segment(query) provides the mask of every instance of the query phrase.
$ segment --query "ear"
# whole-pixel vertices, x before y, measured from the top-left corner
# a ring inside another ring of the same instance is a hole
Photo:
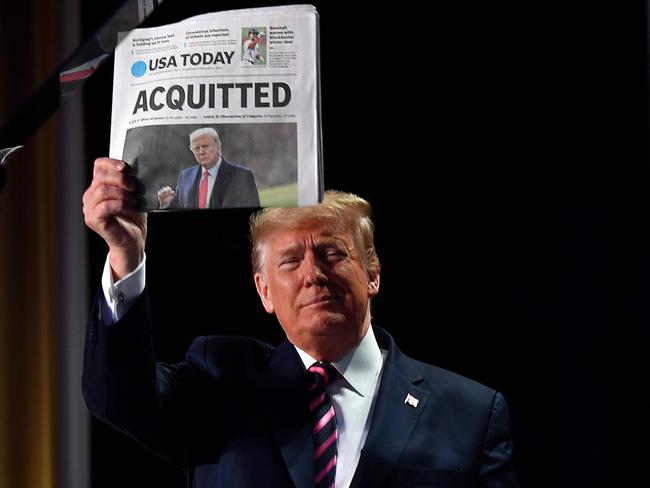
[[[378,294],[380,282],[380,276],[379,272],[370,272],[368,280],[368,297],[371,298]]]
[[[270,290],[266,281],[261,273],[257,272],[254,276],[255,285],[259,296],[265,309],[269,314],[274,313],[274,309]]]

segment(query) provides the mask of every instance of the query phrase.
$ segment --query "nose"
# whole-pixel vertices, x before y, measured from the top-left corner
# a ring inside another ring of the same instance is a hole
[[[304,272],[304,282],[305,286],[322,286],[327,283],[328,279],[326,274],[324,273],[322,264],[318,258],[309,252],[303,262]]]

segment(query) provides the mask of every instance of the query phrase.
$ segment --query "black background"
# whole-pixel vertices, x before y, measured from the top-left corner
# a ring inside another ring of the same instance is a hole
[[[515,444],[515,464],[522,487],[569,487],[632,486],[648,461],[648,293],[648,181],[647,10],[644,2],[502,2],[436,2],[425,8],[420,3],[320,2],[325,187],[355,192],[371,201],[375,209],[377,246],[382,265],[381,291],[373,304],[374,322],[390,331],[407,354],[469,376],[502,391],[510,404]],[[160,360],[179,361],[192,338],[201,333],[253,334],[274,344],[280,337],[280,327],[262,311],[250,277],[247,210],[221,210],[196,213],[150,215],[147,270],[156,321],[155,342]],[[183,474],[112,429],[93,422],[93,487],[132,486],[183,487]],[[87,84],[89,182],[92,159],[108,153],[112,72],[108,62]],[[260,5],[264,2],[207,2],[167,0],[147,25],[165,23],[206,11]],[[98,284],[106,247],[91,233],[93,281]],[[89,32],[110,2],[91,3],[84,15]]]

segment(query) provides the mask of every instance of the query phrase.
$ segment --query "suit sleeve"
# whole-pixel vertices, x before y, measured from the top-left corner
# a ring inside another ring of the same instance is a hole
[[[196,424],[205,420],[208,409],[213,416],[218,413],[218,407],[212,399],[199,396],[199,392],[211,391],[208,385],[208,378],[199,366],[187,361],[173,365],[157,363],[153,351],[148,295],[146,289],[121,320],[110,326],[105,325],[99,301],[104,299],[99,294],[90,317],[85,344],[82,389],[87,406],[93,415],[128,435],[167,460],[182,466],[216,461],[203,458],[205,452],[204,439],[211,438],[213,454],[218,445],[219,432],[206,432],[205,426],[199,429]],[[214,426],[217,422],[206,423]]]
[[[254,175],[252,171],[246,171],[245,189],[243,196],[244,200],[241,207],[260,207],[260,203],[258,191],[255,180]]]
[[[481,488],[518,488],[512,461],[512,454],[513,448],[510,428],[509,411],[504,397],[497,391],[494,398],[485,436],[479,471],[480,484]]]
[[[179,175],[175,190],[175,194],[174,198],[168,208],[172,209],[176,209],[180,208],[180,201],[179,192],[181,188],[183,178],[183,174],[182,170],[179,174]]]

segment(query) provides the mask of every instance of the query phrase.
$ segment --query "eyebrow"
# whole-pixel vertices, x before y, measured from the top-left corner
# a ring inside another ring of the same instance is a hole
[[[299,251],[305,247],[301,244],[290,244],[280,249],[277,254],[279,256],[283,256],[287,255],[292,254]]]
[[[341,247],[341,246],[345,247],[341,241],[332,236],[324,236],[316,242],[315,246],[317,249],[326,247],[331,246]],[[277,255],[281,257],[295,253],[303,250],[305,246],[301,243],[292,243],[282,248],[278,251]]]

